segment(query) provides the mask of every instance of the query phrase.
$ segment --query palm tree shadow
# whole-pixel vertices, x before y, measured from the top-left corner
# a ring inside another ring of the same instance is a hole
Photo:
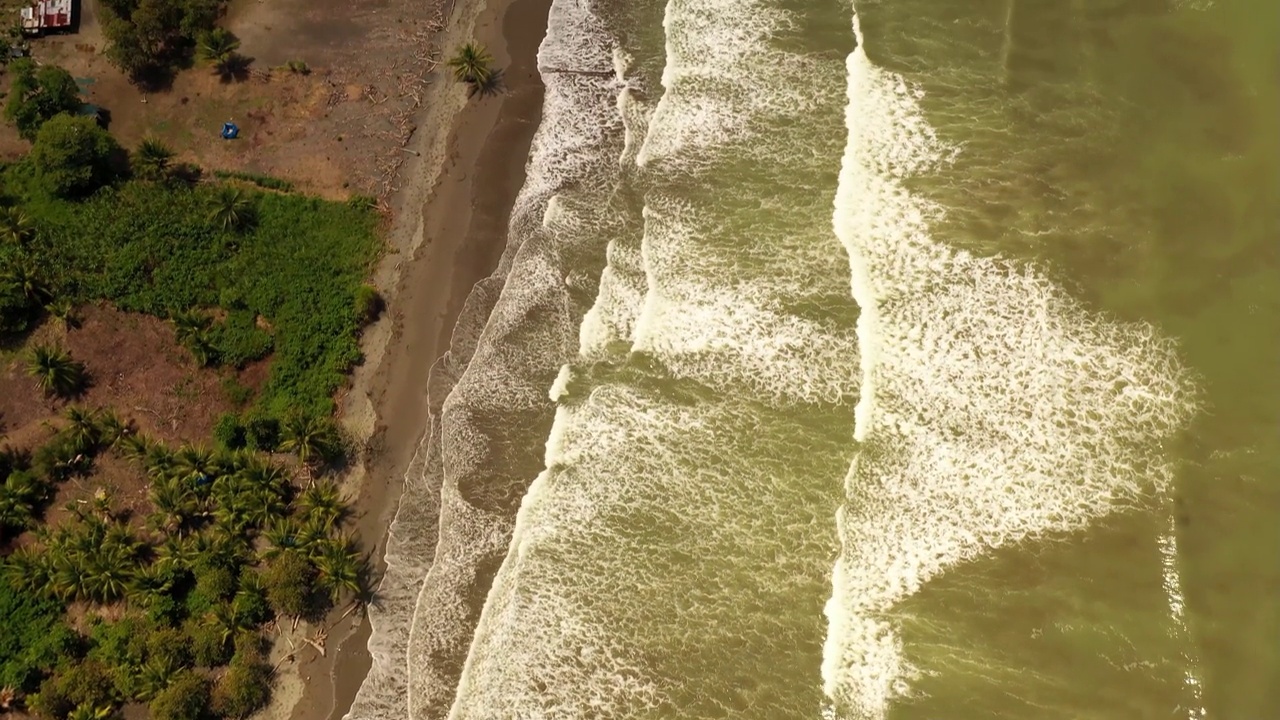
[[[236,52],[231,52],[214,66],[214,70],[222,83],[242,82],[250,78],[250,67],[255,59]]]
[[[473,97],[477,96],[484,97],[502,94],[506,89],[504,81],[504,71],[501,69],[495,69],[484,82],[473,82],[468,84],[468,97]]]

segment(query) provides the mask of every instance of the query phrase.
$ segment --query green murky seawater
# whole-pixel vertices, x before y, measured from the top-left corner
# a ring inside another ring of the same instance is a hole
[[[431,652],[411,650],[409,687],[451,700],[450,718],[783,718],[1006,719],[1271,718],[1280,706],[1280,130],[1280,4],[1262,0],[655,0],[621,3],[557,1],[541,59],[548,99],[529,174],[546,207],[517,257],[469,372],[491,371],[519,387],[528,348],[502,341],[515,329],[556,323],[566,341],[544,471],[533,480],[515,520],[448,529],[511,542],[479,620],[460,681],[429,672]],[[465,491],[511,457],[468,454],[475,434],[449,438],[447,414],[443,466]],[[501,425],[504,410],[475,389],[454,391],[453,406]],[[422,604],[414,631],[428,636],[452,617]],[[562,298],[567,315],[552,317],[519,298]]]

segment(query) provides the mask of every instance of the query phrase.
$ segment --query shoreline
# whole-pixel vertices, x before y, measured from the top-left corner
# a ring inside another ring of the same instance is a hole
[[[387,306],[381,318],[366,329],[361,342],[366,361],[356,369],[340,403],[340,421],[362,449],[360,461],[342,478],[343,490],[354,506],[354,530],[366,543],[378,579],[384,573],[387,532],[398,507],[406,473],[411,470],[430,423],[427,391],[429,370],[450,347],[454,325],[473,286],[493,273],[507,244],[507,223],[515,200],[524,183],[529,150],[541,117],[543,87],[535,58],[546,29],[550,0],[452,0],[447,26],[432,41],[442,61],[460,43],[472,39],[486,46],[503,74],[504,88],[500,96],[467,98],[465,87],[454,82],[443,65],[436,68],[415,122],[417,128],[406,147],[411,153],[400,169],[402,184],[392,197],[392,221],[386,236],[386,252],[372,277]],[[273,720],[337,720],[348,712],[373,662],[367,646],[372,627],[364,612],[339,618],[341,608],[324,621],[328,637],[324,656],[303,643],[318,628],[302,627],[277,641],[271,662],[279,664],[273,701],[259,716]]]

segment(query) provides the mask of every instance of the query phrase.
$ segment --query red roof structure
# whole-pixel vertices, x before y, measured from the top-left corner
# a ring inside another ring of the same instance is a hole
[[[25,33],[32,34],[39,34],[47,30],[71,27],[72,21],[72,0],[37,0],[32,6],[25,7],[21,10],[22,28]]]

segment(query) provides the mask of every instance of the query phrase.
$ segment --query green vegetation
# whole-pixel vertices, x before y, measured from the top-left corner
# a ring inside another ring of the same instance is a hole
[[[447,64],[452,70],[456,81],[467,83],[470,87],[471,92],[484,92],[492,89],[499,78],[500,73],[492,67],[493,58],[482,45],[472,42],[468,42],[459,47],[454,56],[448,60]]]
[[[129,157],[96,122],[67,114],[68,75],[54,68],[20,68],[27,88],[10,99],[6,113],[35,140],[30,156],[0,169],[0,339],[21,343],[45,312],[72,328],[76,306],[96,300],[168,320],[196,366],[240,367],[269,357],[269,376],[257,392],[226,375],[222,391],[242,410],[220,417],[213,434],[215,451],[191,444],[173,448],[142,435],[112,412],[71,406],[47,423],[51,434],[37,447],[0,446],[0,709],[25,709],[50,720],[106,720],[128,703],[147,703],[155,720],[210,720],[247,717],[269,699],[272,669],[263,659],[263,628],[279,618],[318,618],[341,602],[368,600],[368,567],[356,542],[341,529],[350,514],[336,486],[323,475],[344,453],[344,440],[332,418],[334,394],[360,356],[357,333],[381,311],[381,298],[362,282],[378,251],[375,211],[365,203],[339,203],[234,185],[193,182],[200,170],[173,166],[174,151],[149,138]],[[133,51],[141,69],[175,61],[216,18],[220,0],[103,0],[113,59]],[[95,465],[104,452],[132,462],[146,479],[146,498],[121,509],[105,489],[65,504],[64,520],[44,522],[45,511],[63,489],[94,482]],[[67,401],[81,394],[90,380],[85,366],[57,345],[31,344],[26,351],[26,369],[46,396]],[[288,183],[251,175],[226,174],[271,190],[292,190]],[[282,450],[296,454],[297,464],[280,465],[259,453]],[[203,44],[227,50],[226,33],[208,33]]]
[[[157,181],[167,179],[174,152],[158,140],[147,138],[142,141],[133,156],[132,168],[135,175],[140,179]]]
[[[46,65],[38,69],[31,58],[19,58],[9,66],[13,79],[5,110],[5,117],[16,125],[22,137],[28,140],[34,140],[41,125],[59,114],[75,115],[83,105],[79,88],[71,74],[58,66]]]
[[[240,171],[214,170],[215,177],[221,179],[246,181],[263,188],[287,192],[294,191],[294,184],[286,180],[260,174]]]
[[[103,31],[110,44],[107,54],[114,64],[138,82],[145,84],[164,84],[178,68],[187,65],[199,38],[212,29],[223,9],[223,0],[103,0]]]
[[[262,659],[262,626],[278,616],[316,618],[345,598],[360,601],[366,594],[368,567],[353,540],[340,531],[349,512],[334,483],[319,480],[300,490],[285,468],[248,451],[210,451],[190,445],[174,449],[136,434],[112,415],[73,408],[67,411],[62,429],[30,457],[9,449],[0,454],[4,490],[32,500],[23,512],[27,520],[39,519],[42,498],[73,474],[88,475],[97,456],[109,451],[133,460],[148,479],[150,509],[144,523],[130,523],[104,492],[87,504],[69,504],[70,519],[42,529],[3,561],[0,606],[8,632],[0,634],[0,684],[26,696],[29,709],[54,720],[113,710],[127,702],[148,702],[154,718],[242,718],[264,705],[269,696],[271,670]],[[66,605],[75,602],[90,608],[87,633],[76,633],[61,620]],[[212,689],[196,669],[225,667]],[[119,608],[106,619],[95,610],[109,606]],[[72,452],[83,461],[63,462]]]
[[[38,386],[48,395],[63,397],[72,397],[82,390],[86,380],[85,368],[82,364],[72,359],[69,353],[60,348],[44,345],[33,347],[28,360],[28,373],[35,378]]]
[[[41,288],[78,302],[105,299],[125,310],[172,318],[179,337],[201,365],[241,365],[273,353],[271,374],[256,403],[268,415],[283,419],[290,411],[325,417],[333,411],[331,396],[359,358],[357,294],[376,251],[376,218],[372,213],[296,195],[254,194],[234,189],[133,182],[105,188],[83,201],[68,201],[30,192],[23,209],[40,231],[26,250],[0,248],[0,270],[22,258],[47,273],[0,285],[0,327],[20,332],[47,301]],[[22,164],[10,168],[11,187],[24,181]],[[214,320],[213,309],[219,309],[223,319]]]
[[[28,160],[34,169],[37,183],[48,194],[58,197],[76,197],[89,194],[110,182],[121,172],[123,161],[122,150],[109,133],[89,117],[75,117],[63,114],[54,117],[40,126]]]

